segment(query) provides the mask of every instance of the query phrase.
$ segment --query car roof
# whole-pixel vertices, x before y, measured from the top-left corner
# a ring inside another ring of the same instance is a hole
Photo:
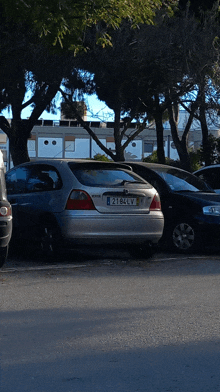
[[[220,164],[215,164],[211,165],[202,167],[199,169],[193,172],[195,173],[192,174],[200,172],[206,169],[209,169],[215,167],[220,168]]]
[[[75,158],[31,158],[30,161],[32,163],[36,163],[43,162],[47,163],[60,162],[67,162],[65,163],[72,162],[80,163],[91,162],[95,162],[106,163],[110,163],[107,161],[98,161],[91,159]],[[25,162],[28,163],[30,162]]]
[[[89,165],[91,164],[97,167],[97,166],[104,167],[110,167],[115,166],[118,168],[127,170],[129,169],[129,165],[125,165],[125,162],[117,162],[105,161],[101,161],[90,159],[78,159],[58,158],[31,158],[29,162],[25,162],[21,164],[16,166],[17,167],[25,165],[38,164],[53,165],[67,163],[65,164],[72,163],[78,165],[84,164],[85,165]],[[11,170],[12,170],[16,167],[14,166]],[[131,171],[131,166],[130,169]]]
[[[170,167],[170,166],[157,163],[153,163],[138,161],[125,161],[126,164],[135,164],[148,167],[150,168],[165,167]]]
[[[170,169],[171,168],[182,171],[186,171],[178,167],[164,164],[154,163],[145,162],[139,161],[126,161],[123,163],[125,163],[131,166],[134,165],[142,166],[147,168],[153,170],[164,168]]]

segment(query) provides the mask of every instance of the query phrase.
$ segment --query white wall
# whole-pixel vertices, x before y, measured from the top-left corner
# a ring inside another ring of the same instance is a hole
[[[39,137],[38,140],[38,157],[57,158],[62,158],[63,156],[63,139],[60,137]]]
[[[138,159],[138,160],[142,159],[142,140],[133,140],[135,141],[131,142],[125,150],[125,157],[127,160],[130,159]]]
[[[67,158],[88,158],[89,156],[90,150],[89,139],[82,139],[76,138],[75,141],[75,151],[65,151],[64,157]]]

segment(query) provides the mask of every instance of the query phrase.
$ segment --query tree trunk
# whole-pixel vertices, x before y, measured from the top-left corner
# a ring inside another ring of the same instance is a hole
[[[30,127],[28,123],[28,120],[21,120],[17,121],[13,120],[12,121],[10,129],[10,133],[8,134],[9,142],[9,149],[10,153],[14,166],[15,166],[22,163],[30,161],[27,145],[27,141],[30,136],[32,126]]]
[[[30,161],[27,146],[27,141],[30,136],[31,130],[33,126],[28,120],[16,120],[18,121],[13,120],[9,123],[4,116],[0,116],[0,127],[7,136],[9,140],[9,150],[14,166],[22,163]]]
[[[31,99],[24,104],[22,104],[24,97],[25,90],[24,89],[20,91],[19,100],[16,95],[17,92],[16,87],[11,91],[11,95],[17,99],[12,100],[12,106],[11,104],[13,118],[11,124],[1,115],[0,120],[1,129],[5,132],[9,139],[9,144],[10,154],[14,165],[17,165],[26,162],[30,161],[27,144],[28,138],[30,138],[32,130],[37,120],[46,108],[51,102],[58,90],[60,81],[58,81],[49,86],[43,83],[40,95],[36,94],[37,96]],[[28,106],[34,102],[35,104],[34,108],[29,118],[30,119],[21,119],[21,113],[24,108]]]
[[[200,109],[200,121],[202,133],[202,139],[203,153],[205,164],[205,166],[211,165],[212,163],[212,158],[211,160],[212,155],[212,151],[210,151],[211,145],[210,147],[209,137],[209,133],[206,118],[205,109],[205,105],[201,104]]]
[[[178,150],[178,153],[180,158],[181,168],[187,171],[191,172],[191,166],[190,157],[187,148],[186,143],[182,141],[180,141],[180,146]]]
[[[17,135],[19,136],[9,138],[9,149],[10,153],[14,166],[15,166],[22,163],[30,161],[27,145],[27,138],[22,135]]]
[[[155,96],[155,108],[154,117],[156,126],[157,146],[157,152],[158,162],[161,164],[165,164],[165,160],[164,143],[164,137],[163,118],[163,113],[160,107],[159,98],[158,96]]]
[[[168,106],[169,120],[169,121],[171,129],[171,133],[173,141],[177,150],[180,160],[181,168],[190,172],[191,170],[191,164],[189,155],[187,147],[187,134],[184,134],[184,136],[181,141],[178,134],[178,129],[177,122],[174,117],[173,106],[171,102]]]
[[[114,110],[115,119],[114,124],[114,130],[115,148],[115,152],[116,150],[115,157],[114,161],[125,161],[124,150],[122,144],[122,139],[120,131],[120,117],[121,111],[119,106],[118,108]]]

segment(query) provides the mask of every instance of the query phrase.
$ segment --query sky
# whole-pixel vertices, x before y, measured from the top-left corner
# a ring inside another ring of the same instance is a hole
[[[95,94],[91,96],[87,96],[86,102],[88,110],[87,113],[87,120],[90,121],[94,121],[96,120],[104,122],[105,121],[113,121],[114,119],[114,115],[113,111],[106,106],[105,102],[99,100]],[[95,114],[95,119],[94,117]]]
[[[113,121],[114,117],[113,116],[113,111],[108,108],[105,103],[105,102],[99,100],[95,94],[90,96],[86,96],[85,101],[85,102],[87,106],[87,121],[99,121],[103,122],[108,121]],[[58,109],[57,114],[55,114],[47,113],[45,110],[40,117],[41,119],[60,120],[60,112]],[[31,109],[27,108],[26,109],[22,111],[22,118],[25,119],[29,117],[30,115],[30,110]],[[11,113],[10,113],[6,110],[1,113],[7,118],[11,118]]]

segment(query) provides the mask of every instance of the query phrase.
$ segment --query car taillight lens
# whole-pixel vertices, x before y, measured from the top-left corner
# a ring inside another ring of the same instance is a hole
[[[160,198],[158,193],[156,193],[151,203],[150,207],[150,211],[157,210],[161,210],[161,203]]]
[[[71,193],[67,202],[66,209],[69,210],[95,210],[95,208],[93,202],[91,198],[85,191],[77,190],[73,190]]]
[[[10,207],[9,207],[4,206],[0,207],[0,217],[3,216],[3,217],[8,216],[9,216],[13,213],[12,212]]]

